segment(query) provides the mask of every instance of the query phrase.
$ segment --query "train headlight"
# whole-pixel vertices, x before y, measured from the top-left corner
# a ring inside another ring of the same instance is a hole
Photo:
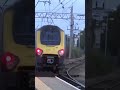
[[[19,60],[16,56],[9,52],[6,52],[2,57],[2,59],[1,59],[4,66],[7,70],[11,70],[15,69],[15,68],[17,65],[19,61]]]
[[[38,55],[42,55],[43,51],[42,49],[38,48],[36,50],[36,54]]]
[[[64,49],[62,49],[58,51],[58,54],[61,56],[65,55],[64,54]]]

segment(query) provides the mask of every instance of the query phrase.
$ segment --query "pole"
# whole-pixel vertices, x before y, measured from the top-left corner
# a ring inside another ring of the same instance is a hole
[[[73,5],[71,8],[71,22],[70,29],[71,27],[70,32],[70,40],[69,53],[69,58],[71,58],[71,55],[73,43],[73,27],[74,23],[73,16]]]

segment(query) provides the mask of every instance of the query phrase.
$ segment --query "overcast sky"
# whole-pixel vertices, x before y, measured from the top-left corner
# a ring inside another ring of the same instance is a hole
[[[42,2],[37,3],[39,4],[36,3],[38,2],[38,0],[37,0],[35,0],[35,5],[38,4],[37,5],[35,8],[35,12],[49,12],[64,13],[70,13],[70,9],[69,6],[70,8],[73,4],[73,13],[84,14],[85,14],[85,0],[50,0],[51,2],[50,6],[49,3],[46,3],[46,4]],[[67,28],[70,29],[70,19],[66,20],[60,19],[53,19],[54,25],[56,25],[65,31],[66,34],[70,34],[68,33],[71,31],[67,30]],[[48,25],[47,19],[42,19],[40,18],[38,19],[39,18],[35,19],[35,27],[39,28],[44,25]],[[75,27],[78,28],[78,26],[80,30],[83,30],[85,27],[85,20],[74,20],[74,29]],[[39,0],[39,1],[50,1],[48,0]],[[77,33],[78,33],[78,31],[74,31]],[[64,9],[61,7],[64,6]],[[51,22],[50,18],[49,21],[50,22]],[[62,3],[62,4],[59,3],[63,2]]]

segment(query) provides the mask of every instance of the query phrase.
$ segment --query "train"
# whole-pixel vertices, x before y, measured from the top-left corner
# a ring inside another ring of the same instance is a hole
[[[37,64],[36,62],[36,66],[40,66],[39,67],[38,69],[42,69],[46,67],[50,67],[51,68],[55,71],[60,69],[64,64],[65,52],[65,34],[63,30],[57,26],[53,25],[45,25],[43,26],[37,30],[35,32],[35,46],[36,60]]]
[[[34,20],[34,18],[32,14],[30,13],[34,13],[30,11],[30,9],[28,10],[26,9],[30,7],[30,3],[24,3],[25,1],[28,2],[27,0],[20,0],[19,2],[15,2],[13,5],[9,6],[6,8],[4,10],[1,14],[2,19],[0,25],[2,28],[0,29],[1,33],[0,38],[2,38],[0,41],[0,46],[2,47],[0,50],[0,72],[6,72],[7,76],[8,75],[12,72],[15,73],[8,79],[13,78],[13,80],[8,84],[5,85],[8,85],[14,82],[14,86],[21,86],[18,88],[24,87],[24,85],[22,86],[19,84],[20,85],[15,85],[17,84],[21,82],[23,83],[22,79],[24,78],[24,80],[30,78],[34,78],[35,62],[34,47],[35,49],[35,32],[34,27],[32,24]],[[17,83],[13,81],[15,81],[20,81]],[[33,76],[29,76],[30,74],[32,75],[33,73]],[[28,79],[27,83],[29,81]],[[25,73],[27,74],[22,74]],[[14,75],[14,79],[13,77]],[[7,81],[5,82],[7,83]]]
[[[4,50],[2,54],[1,60],[4,65],[4,69],[8,70],[17,71],[21,68],[23,68],[27,66],[29,67],[33,67],[35,65],[34,52],[34,48],[35,42],[34,37],[36,36],[32,33],[36,33],[35,32],[31,25],[29,24],[33,23],[30,21],[32,16],[28,15],[23,11],[22,10],[20,11],[21,8],[22,7],[14,5],[16,6],[12,6],[8,8],[4,11],[4,15],[3,20],[4,20],[3,33],[3,45]],[[13,66],[11,65],[15,66],[16,67],[12,67]],[[27,18],[25,16],[26,14]],[[17,64],[15,65],[12,64]],[[12,66],[10,67],[8,66]]]

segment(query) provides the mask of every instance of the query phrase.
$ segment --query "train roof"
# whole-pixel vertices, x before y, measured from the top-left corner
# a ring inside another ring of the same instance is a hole
[[[62,29],[57,26],[53,25],[45,25],[40,28],[35,31],[39,31],[46,27],[54,27],[59,29],[59,30],[64,32]]]

